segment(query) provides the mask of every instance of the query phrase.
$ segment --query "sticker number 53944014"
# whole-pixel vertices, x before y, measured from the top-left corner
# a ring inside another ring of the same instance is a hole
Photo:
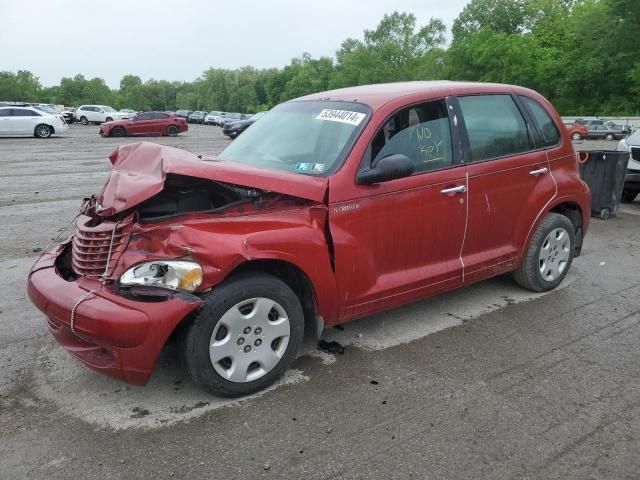
[[[344,110],[330,109],[324,109],[317,115],[316,119],[321,120],[339,122],[358,126],[366,116],[366,114],[358,112]]]

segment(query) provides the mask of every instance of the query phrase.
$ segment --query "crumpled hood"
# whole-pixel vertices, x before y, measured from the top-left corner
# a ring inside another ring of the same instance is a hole
[[[258,168],[244,163],[229,161],[219,161],[212,157],[199,158],[196,154],[180,149],[147,142],[121,146],[109,156],[113,166],[110,176],[98,197],[98,212],[103,216],[110,216],[128,209],[148,199],[162,191],[167,173],[206,179],[285,194],[323,203],[328,183],[327,178],[315,177],[292,173]]]

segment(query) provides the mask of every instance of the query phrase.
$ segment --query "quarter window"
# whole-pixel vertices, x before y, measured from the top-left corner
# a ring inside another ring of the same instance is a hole
[[[451,166],[453,162],[451,134],[445,101],[435,101],[409,107],[398,112],[386,122],[373,139],[371,146],[372,165],[384,157],[396,154],[403,154],[413,161],[416,173],[434,170]]]
[[[560,138],[560,134],[554,121],[548,113],[539,103],[532,99],[527,97],[520,97],[535,119],[541,131],[542,138],[536,138],[536,145],[542,147],[550,147],[558,144]]]
[[[525,152],[530,149],[529,137],[526,123],[520,111],[510,95],[479,95],[475,96],[460,97],[459,101],[469,139],[471,158],[471,162],[476,162]]]

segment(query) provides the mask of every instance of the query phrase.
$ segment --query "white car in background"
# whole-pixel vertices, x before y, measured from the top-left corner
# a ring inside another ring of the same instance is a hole
[[[627,168],[621,200],[624,202],[633,202],[640,193],[640,130],[638,130],[619,142],[617,150],[629,152],[630,156],[629,162]]]
[[[39,138],[47,138],[54,134],[59,134],[68,130],[68,126],[61,115],[52,115],[43,111],[30,107],[0,107],[0,135],[16,136],[23,135],[32,135]]]
[[[102,123],[110,121],[130,118],[131,117],[127,114],[119,112],[109,106],[99,105],[82,105],[75,111],[75,119],[84,125],[91,123]]]
[[[122,109],[118,112],[121,114],[127,115],[122,118],[124,119],[130,119],[135,117],[136,115],[137,117],[138,112],[130,109]]]
[[[205,117],[205,122],[203,122],[207,125],[215,125],[218,120],[225,112],[219,111],[210,111]]]

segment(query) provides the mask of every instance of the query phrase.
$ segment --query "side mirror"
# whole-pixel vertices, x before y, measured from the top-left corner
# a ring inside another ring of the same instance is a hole
[[[371,168],[366,169],[359,172],[356,177],[356,183],[362,185],[367,185],[384,182],[400,178],[411,176],[414,172],[414,164],[408,157],[402,154],[393,154],[381,159]]]

